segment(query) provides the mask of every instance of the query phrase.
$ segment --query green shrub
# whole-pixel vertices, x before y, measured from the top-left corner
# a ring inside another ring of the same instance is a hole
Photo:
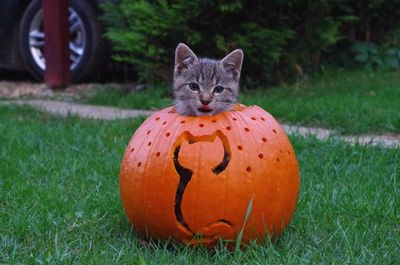
[[[372,42],[358,41],[353,44],[351,48],[354,55],[354,60],[361,65],[368,67],[374,67],[386,69],[400,69],[400,31],[393,31],[385,41],[379,44]]]
[[[387,32],[400,26],[400,21],[391,15],[388,19],[379,16],[400,11],[399,1],[379,0],[361,1],[329,0],[318,1],[304,0],[270,1],[256,0],[252,1],[236,0],[203,1],[199,0],[118,0],[104,5],[105,12],[104,19],[107,29],[106,36],[111,40],[114,51],[114,59],[132,64],[142,80],[146,82],[162,81],[169,82],[172,76],[174,50],[179,42],[186,42],[198,55],[216,58],[220,58],[233,49],[241,47],[245,54],[243,73],[243,79],[247,85],[256,85],[268,83],[282,83],[295,78],[305,72],[318,69],[327,54],[336,59],[343,51],[354,56],[350,49],[357,40],[368,41],[365,36],[385,39]],[[388,27],[385,20],[391,23]]]

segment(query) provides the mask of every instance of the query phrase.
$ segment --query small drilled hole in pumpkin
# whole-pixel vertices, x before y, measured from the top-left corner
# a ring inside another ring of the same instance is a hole
[[[151,146],[152,143],[150,142],[149,141],[147,145],[150,146]]]
[[[252,120],[256,120],[256,117],[251,117]]]
[[[167,137],[171,136],[170,135],[170,132],[168,132],[164,135]]]
[[[155,121],[156,119],[156,121],[160,120],[160,117],[156,117]]]
[[[148,130],[147,133],[147,135],[149,135],[151,131],[152,130]]]
[[[237,121],[237,118],[233,117],[232,119],[233,121]]]
[[[263,121],[267,120],[263,117],[261,117],[261,120]]]
[[[275,129],[272,130],[275,135],[277,133]]]
[[[276,158],[276,161],[279,162],[280,162],[280,158]]]
[[[291,152],[289,149],[287,152],[290,156]]]
[[[156,155],[156,157],[160,157],[160,152],[157,152]]]
[[[243,147],[240,145],[238,145],[237,148],[239,150],[243,150]]]
[[[135,147],[131,148],[130,152],[132,152],[136,149],[134,148]]]
[[[183,124],[187,121],[183,120],[179,123]]]
[[[231,127],[229,126],[225,128],[227,129],[225,130],[231,130]]]
[[[263,142],[267,142],[267,138],[263,137],[262,140]]]
[[[216,123],[216,120],[213,120],[210,122],[215,123]]]
[[[164,125],[168,122],[165,121],[161,124]]]
[[[139,167],[141,167],[141,162],[140,162],[136,165]]]
[[[259,159],[263,159],[264,155],[262,154],[260,154],[258,155]]]
[[[249,165],[246,169],[247,172],[251,172],[251,170],[252,170],[250,166]]]
[[[204,124],[200,123],[199,126],[200,127],[204,127]]]
[[[250,130],[250,129],[246,127],[246,128],[243,129],[247,132],[251,131]]]

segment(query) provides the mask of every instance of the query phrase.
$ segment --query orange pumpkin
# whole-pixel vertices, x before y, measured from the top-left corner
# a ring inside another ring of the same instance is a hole
[[[154,238],[164,240],[170,238],[190,244],[198,244],[213,245],[218,239],[235,240],[243,226],[250,200],[252,199],[251,213],[244,227],[243,238],[244,243],[254,240],[262,240],[268,235],[275,236],[282,232],[292,218],[296,207],[300,181],[298,164],[292,147],[284,131],[270,114],[256,106],[247,107],[237,104],[233,110],[212,116],[191,117],[178,115],[171,106],[153,114],[138,128],[129,143],[122,160],[120,172],[120,192],[124,209],[130,221],[138,232],[146,238]]]

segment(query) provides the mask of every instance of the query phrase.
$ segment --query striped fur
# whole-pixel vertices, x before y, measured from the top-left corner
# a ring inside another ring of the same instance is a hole
[[[190,116],[213,115],[230,109],[233,103],[236,102],[239,88],[239,82],[241,69],[243,58],[243,52],[239,49],[233,51],[221,60],[216,60],[205,58],[198,58],[189,47],[182,43],[177,46],[175,54],[175,64],[173,84],[173,92],[175,99],[175,104],[177,112],[181,115]],[[198,85],[198,90],[194,90],[190,88],[194,84]],[[224,90],[218,94],[221,86]]]

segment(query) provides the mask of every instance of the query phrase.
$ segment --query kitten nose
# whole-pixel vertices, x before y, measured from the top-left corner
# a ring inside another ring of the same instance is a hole
[[[201,102],[203,105],[207,105],[212,101],[207,99],[206,99],[202,99]]]

